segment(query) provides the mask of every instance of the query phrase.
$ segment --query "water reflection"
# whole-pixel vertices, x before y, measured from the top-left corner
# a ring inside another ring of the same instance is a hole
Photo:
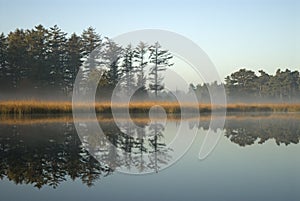
[[[162,167],[168,163],[172,156],[172,150],[168,148],[165,142],[165,126],[161,121],[149,122],[149,120],[137,122],[138,126],[135,123],[124,120],[115,122],[111,118],[110,121],[103,121],[95,122],[85,121],[80,123],[79,129],[81,129],[81,133],[80,137],[84,148],[99,161],[101,161],[105,166],[110,167],[113,171],[117,169],[124,172],[138,173],[153,172],[158,172]],[[91,125],[98,122],[103,132],[104,133],[100,133]]]
[[[267,115],[260,116],[255,115],[251,116],[245,116],[241,115],[235,116],[228,116],[224,128],[224,133],[227,138],[232,142],[242,147],[249,145],[254,145],[255,143],[262,144],[269,140],[274,140],[278,146],[282,144],[286,145],[295,144],[299,144],[300,134],[300,114],[287,114]],[[190,128],[197,126],[198,128],[209,129],[209,121],[189,121]],[[216,130],[219,128],[213,128]]]
[[[55,188],[69,177],[73,180],[78,178],[86,185],[91,186],[95,180],[100,179],[101,175],[105,176],[111,173],[110,169],[102,166],[93,158],[89,154],[81,145],[80,141],[74,130],[74,126],[70,123],[55,123],[51,124],[16,125],[6,125],[1,124],[0,128],[1,132],[0,137],[0,175],[1,179],[6,178],[12,181],[16,184],[31,184],[40,189],[44,184]]]
[[[89,186],[103,177],[112,174],[116,168],[135,169],[139,172],[143,172],[151,170],[158,171],[171,160],[173,151],[166,146],[166,135],[170,134],[166,127],[170,125],[176,126],[180,120],[176,118],[169,118],[167,126],[159,121],[150,123],[149,119],[138,118],[134,120],[138,127],[134,127],[125,120],[120,121],[117,126],[111,118],[104,118],[100,119],[99,123],[104,132],[105,136],[101,136],[96,132],[89,135],[80,140],[75,131],[74,125],[71,118],[64,117],[63,119],[57,118],[46,119],[43,122],[41,118],[35,119],[2,119],[0,125],[0,179],[6,178],[16,184],[31,184],[39,189],[44,185],[56,187],[63,182],[70,179],[74,180],[79,179],[85,184]],[[300,137],[300,115],[269,115],[265,116],[229,116],[227,118],[224,130],[225,136],[233,143],[243,147],[258,144],[263,144],[269,140],[274,140],[278,146],[283,145],[298,144]],[[189,118],[185,120],[189,129],[201,128],[201,130],[205,130],[209,129],[210,116],[205,116],[200,119]],[[92,148],[95,153],[97,160],[89,154]],[[110,143],[106,143],[108,138]],[[85,128],[86,124],[81,126]],[[216,130],[220,128],[212,128]],[[102,161],[101,165],[98,161]]]
[[[226,134],[225,136],[229,138],[232,142],[237,144],[241,146],[252,145],[257,141],[258,144],[263,144],[270,139],[274,139],[277,145],[283,144],[287,145],[292,144],[298,144],[300,137],[300,123],[299,119],[287,118],[279,118],[269,119],[271,118],[258,119],[252,118],[245,121],[233,120],[228,122],[226,126]]]

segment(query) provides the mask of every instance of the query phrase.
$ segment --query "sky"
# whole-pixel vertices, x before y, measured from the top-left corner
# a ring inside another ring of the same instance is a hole
[[[187,0],[183,1],[159,0],[129,0],[125,1],[109,0],[101,1],[67,0],[63,1],[55,0],[50,1],[32,0],[0,0],[0,32],[7,34],[17,28],[30,29],[39,24],[50,27],[56,24],[64,31],[68,33],[75,32],[79,34],[85,29],[90,26],[94,27],[102,36],[114,37],[130,31],[144,29],[162,29],[178,33],[190,39],[203,49],[215,65],[217,70],[222,78],[241,68],[246,68],[256,71],[262,69],[272,74],[279,68],[287,68],[300,70],[300,0],[245,0],[233,1],[215,0],[197,1]]]

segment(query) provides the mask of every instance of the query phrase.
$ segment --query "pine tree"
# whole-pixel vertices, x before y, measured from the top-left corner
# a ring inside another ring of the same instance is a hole
[[[134,71],[133,73],[134,68],[133,63],[133,59],[134,53],[131,45],[128,45],[124,50],[123,57],[122,66],[121,64],[122,70],[122,75],[121,75],[123,83],[123,88],[124,88],[126,93],[129,94],[131,93],[135,84],[134,75]]]
[[[146,83],[145,68],[148,62],[146,61],[146,57],[145,59],[148,50],[148,46],[144,42],[140,42],[134,51],[134,62],[138,63],[137,64],[135,68],[135,71],[137,75],[137,86],[141,87],[137,90],[136,95],[139,97],[145,98],[147,96]]]
[[[299,87],[298,78],[299,80],[299,72],[297,71],[292,71],[292,73],[291,71],[289,75],[290,81],[290,93],[289,97],[290,99],[297,98]]]
[[[28,51],[28,62],[30,65],[31,70],[30,73],[30,81],[31,81],[34,88],[39,88],[46,87],[49,76],[47,73],[47,45],[46,45],[48,38],[48,30],[43,27],[42,25],[39,25],[34,28],[36,29],[28,30],[27,32],[26,39],[28,46],[27,53]]]
[[[71,92],[73,90],[73,86],[76,78],[77,73],[79,72],[79,68],[81,67],[82,63],[82,51],[83,47],[81,38],[74,33],[73,33],[69,39],[68,38],[66,50],[67,52],[67,64],[65,73],[64,77],[65,87],[67,94]]]
[[[108,69],[108,79],[111,90],[114,89],[118,82],[120,77],[120,69],[119,62],[122,56],[122,48],[113,41],[109,39],[107,39],[107,41],[105,44],[105,51],[103,57],[104,60]]]
[[[253,71],[244,69],[240,69],[239,71],[233,73],[225,79],[226,81],[227,88],[232,98],[232,95],[237,95],[237,97],[240,101],[241,98],[251,97],[255,95],[256,89],[256,85],[257,77]]]
[[[258,94],[258,95],[260,98],[268,96],[269,92],[269,89],[270,75],[263,71],[264,70],[259,70],[260,76],[258,76],[257,82],[258,88],[257,86]]]
[[[155,44],[149,47],[150,56],[149,57],[150,61],[148,62],[154,65],[150,68],[149,78],[150,84],[149,86],[150,90],[154,91],[155,93],[155,97],[159,96],[158,95],[158,91],[164,89],[163,82],[162,84],[163,78],[163,76],[159,73],[163,71],[164,71],[169,67],[173,65],[174,64],[169,62],[173,57],[169,51],[167,50],[163,50],[161,46],[157,41]]]
[[[8,35],[7,40],[8,45],[7,52],[7,59],[9,67],[8,68],[8,73],[10,77],[10,83],[7,84],[11,86],[11,87],[16,88],[20,88],[22,80],[26,79],[29,73],[28,70],[29,70],[27,64],[27,50],[26,35],[24,30],[20,29],[16,29],[14,32],[10,32]]]
[[[7,77],[9,77],[10,76],[7,61],[7,47],[8,49],[7,39],[4,34],[5,33],[1,33],[0,36],[0,87],[1,91],[6,90],[8,82]]]
[[[99,64],[97,61],[97,60],[101,55],[100,56],[101,52],[102,41],[101,36],[96,33],[94,28],[90,27],[83,31],[83,32],[81,36],[82,40],[82,53],[85,63],[85,68],[87,69],[84,69],[85,73],[89,74],[88,73],[96,68]]]
[[[83,56],[87,56],[88,55],[94,50],[101,45],[102,41],[101,37],[100,35],[96,33],[95,29],[92,27],[88,27],[87,29],[83,31],[81,36],[82,40],[83,52],[82,51]]]
[[[48,47],[48,53],[47,51],[48,57],[48,63],[49,67],[48,71],[49,75],[49,85],[53,87],[53,88],[57,90],[61,90],[63,88],[64,84],[64,75],[66,68],[66,61],[67,57],[66,50],[66,33],[62,32],[60,28],[56,25],[53,26],[55,27],[51,27],[49,32]]]
[[[102,55],[102,45],[103,47],[101,36],[97,34],[94,28],[90,27],[87,28],[87,29],[83,31],[81,36],[82,44],[82,52],[81,52],[83,59],[83,67],[80,72],[82,73],[82,84],[85,85],[87,84],[90,74],[100,66],[100,64],[98,61],[99,57],[103,56]]]

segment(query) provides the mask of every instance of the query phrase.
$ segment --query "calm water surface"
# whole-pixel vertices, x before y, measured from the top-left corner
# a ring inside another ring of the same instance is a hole
[[[227,117],[224,129],[218,128],[210,128],[218,133],[222,133],[219,143],[211,154],[204,160],[198,160],[199,150],[209,127],[210,117],[206,116],[199,119],[189,118],[183,120],[172,118],[164,124],[158,123],[150,126],[148,119],[141,117],[134,120],[140,129],[131,129],[126,120],[122,120],[118,125],[109,118],[99,118],[99,124],[108,139],[118,150],[122,150],[130,154],[129,158],[120,157],[117,151],[105,145],[101,152],[100,163],[90,155],[88,151],[95,140],[90,138],[81,143],[70,117],[35,117],[23,119],[5,118],[0,120],[0,200],[8,201],[13,200],[136,200],[170,200],[174,201],[191,200],[228,200],[232,201],[263,200],[281,200],[296,201],[300,200],[300,114],[262,114],[258,115],[250,114],[235,114]],[[188,152],[178,161],[166,169],[161,170],[171,159],[173,150],[167,148],[168,143],[172,141],[179,124],[180,120],[185,132],[197,131],[197,137]],[[151,174],[139,175],[130,175],[117,172],[117,168],[133,168],[141,172],[155,172]],[[149,160],[144,160],[147,153],[156,153],[157,158]],[[115,157],[113,164],[108,157]],[[101,143],[100,137],[94,146]],[[133,135],[123,135],[129,132]]]

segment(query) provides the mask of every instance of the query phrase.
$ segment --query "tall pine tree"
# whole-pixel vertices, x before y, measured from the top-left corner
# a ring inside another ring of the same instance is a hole
[[[137,86],[141,87],[137,90],[136,95],[139,98],[146,98],[147,95],[146,84],[145,68],[147,65],[146,56],[148,49],[148,47],[146,43],[142,42],[140,42],[134,51],[134,61],[136,64],[135,71],[137,75]]]
[[[55,89],[56,90],[61,90],[64,86],[64,75],[66,68],[66,61],[67,57],[66,50],[66,33],[62,32],[60,28],[56,25],[54,25],[54,26],[50,28],[49,34],[48,45],[48,63],[49,67],[48,71],[49,75],[49,85]]]
[[[47,62],[47,43],[46,45],[48,38],[48,30],[43,27],[42,25],[37,25],[34,29],[30,30],[27,31],[26,39],[28,46],[27,53],[28,51],[28,62],[31,68],[30,75],[29,77],[33,87],[36,89],[41,88],[45,88],[47,85],[47,80],[49,77],[47,70],[48,69]]]
[[[10,81],[7,86],[14,88],[20,88],[21,85],[21,81],[26,79],[29,73],[29,71],[27,59],[27,51],[26,34],[24,30],[20,29],[16,29],[14,32],[10,32],[8,35],[7,40],[8,45],[7,52],[7,59],[9,67],[7,68],[10,79]]]
[[[103,57],[105,62],[108,69],[108,75],[107,73],[109,85],[110,90],[113,90],[116,86],[119,80],[120,76],[120,68],[119,63],[122,56],[123,49],[122,51],[122,49],[118,44],[111,40],[107,38],[107,40],[105,44],[105,51]]]
[[[1,32],[0,37],[0,89],[1,91],[6,90],[7,90],[7,85],[9,81],[8,77],[10,76],[7,61],[7,47],[8,49],[7,39],[3,32],[2,34]]]
[[[76,76],[79,71],[79,69],[82,64],[82,56],[83,58],[82,52],[83,46],[82,41],[80,36],[77,36],[74,32],[68,40],[66,49],[67,53],[67,63],[65,72],[64,76],[65,88],[66,93],[69,94],[73,90],[73,86],[76,78]]]
[[[102,44],[102,40],[100,35],[98,35],[93,27],[89,27],[85,30],[84,30],[81,36],[82,44],[82,53],[81,53],[83,57],[83,66],[85,66],[81,69],[82,77],[82,85],[87,84],[90,74],[100,65],[98,61],[99,57],[101,57],[102,51],[101,53]]]
[[[131,45],[128,45],[124,50],[123,57],[123,61],[121,66],[122,68],[122,74],[123,88],[124,88],[126,93],[129,94],[131,93],[135,84],[134,75],[134,70],[133,61],[134,53]]]
[[[158,92],[163,89],[164,89],[164,86],[162,82],[163,81],[163,77],[161,74],[161,72],[166,70],[168,66],[169,67],[173,65],[174,64],[169,62],[173,57],[169,51],[167,50],[163,50],[161,46],[157,41],[155,44],[149,47],[150,56],[149,57],[150,61],[148,62],[154,65],[150,68],[149,78],[150,84],[149,86],[150,90],[154,91],[156,97],[158,96]]]

